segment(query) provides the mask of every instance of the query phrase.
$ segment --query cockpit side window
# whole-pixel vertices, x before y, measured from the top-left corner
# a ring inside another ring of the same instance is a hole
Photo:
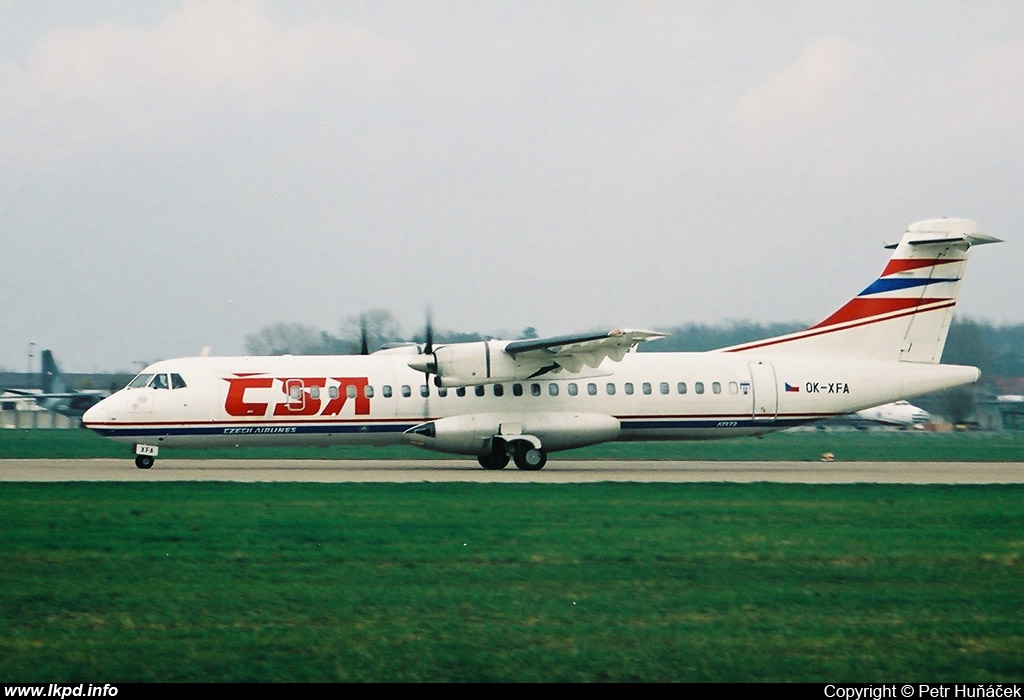
[[[139,388],[148,387],[154,389],[178,389],[185,388],[187,385],[182,376],[177,373],[168,374],[162,373],[139,373],[127,386],[127,388]]]

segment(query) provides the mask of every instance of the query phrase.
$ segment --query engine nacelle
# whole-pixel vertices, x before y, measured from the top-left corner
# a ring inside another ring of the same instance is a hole
[[[495,437],[510,441],[524,439],[549,452],[587,446],[617,439],[620,429],[619,420],[612,416],[601,414],[562,412],[548,412],[532,414],[486,413],[468,414],[443,418],[416,426],[407,431],[406,435],[413,444],[441,452],[470,455],[488,454],[491,442]]]
[[[503,350],[509,341],[490,340],[470,343],[460,343],[438,347],[433,353],[433,357],[421,356],[409,363],[411,367],[435,375],[437,385],[445,387],[469,386],[507,381],[520,381],[528,378],[544,366],[537,360],[519,362]]]

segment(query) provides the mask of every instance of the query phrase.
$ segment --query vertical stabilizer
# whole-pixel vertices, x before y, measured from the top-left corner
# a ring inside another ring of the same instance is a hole
[[[41,354],[41,389],[43,394],[63,393],[67,391],[62,376],[51,351],[45,348]]]
[[[964,219],[933,219],[911,224],[899,243],[885,246],[895,251],[878,279],[824,320],[800,332],[724,349],[730,352],[756,350],[761,354],[805,354],[928,363],[939,363],[959,292],[970,248],[975,245],[998,242],[997,238],[978,233],[976,221]]]

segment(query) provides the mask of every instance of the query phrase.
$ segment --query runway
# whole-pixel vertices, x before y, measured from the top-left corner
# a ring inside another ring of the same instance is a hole
[[[633,482],[694,483],[698,482],[839,484],[854,483],[915,484],[1024,484],[1024,463],[844,462],[695,462],[661,461],[594,461],[550,460],[543,470],[531,472],[510,467],[499,471],[486,471],[470,460],[378,460],[356,461],[311,460],[199,460],[171,459],[159,460],[151,470],[138,470],[131,459],[106,459],[32,460],[0,460],[0,482],[61,482],[96,481],[155,482],[179,481],[286,482],[340,483],[345,482],[411,483],[418,482],[541,483]]]

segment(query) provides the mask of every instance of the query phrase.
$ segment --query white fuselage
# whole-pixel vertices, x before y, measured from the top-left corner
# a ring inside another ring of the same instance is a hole
[[[441,389],[407,364],[415,349],[396,349],[363,356],[297,356],[176,359],[152,364],[142,374],[176,376],[177,388],[124,388],[89,411],[83,422],[100,435],[127,442],[160,446],[391,444],[411,443],[446,452],[479,455],[492,435],[535,435],[549,452],[613,440],[685,440],[757,435],[977,380],[978,371],[973,367],[796,356],[759,357],[745,352],[668,353],[630,352],[620,362],[606,361],[596,369],[573,374],[560,373],[520,381]],[[437,426],[428,433],[413,430],[427,422]]]

